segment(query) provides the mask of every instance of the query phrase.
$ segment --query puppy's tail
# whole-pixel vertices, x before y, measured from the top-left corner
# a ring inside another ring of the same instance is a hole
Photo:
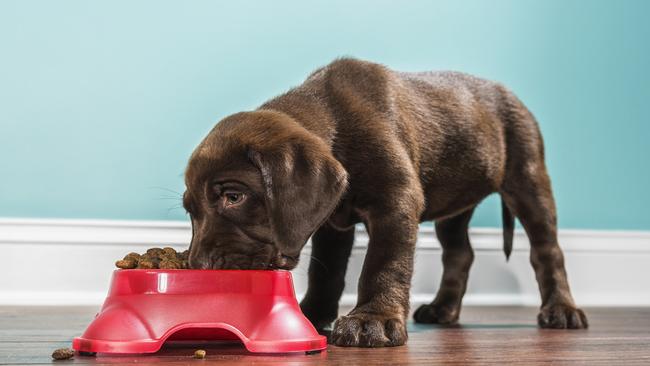
[[[507,261],[511,254],[513,246],[513,237],[515,221],[515,217],[507,206],[502,197],[501,201],[502,211],[503,238],[504,241],[503,248]]]

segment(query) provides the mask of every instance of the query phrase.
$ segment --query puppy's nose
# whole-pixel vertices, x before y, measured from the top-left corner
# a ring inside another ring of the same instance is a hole
[[[279,254],[272,262],[270,266],[271,268],[282,269],[286,269],[290,270],[296,267],[298,263],[298,258],[297,256],[295,257],[282,254]]]

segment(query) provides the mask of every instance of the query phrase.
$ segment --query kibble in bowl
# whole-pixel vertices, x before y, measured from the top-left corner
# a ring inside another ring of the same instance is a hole
[[[170,247],[160,248],[149,248],[145,253],[141,254],[133,252],[128,254],[122,259],[115,262],[116,267],[123,269],[188,269],[189,267],[188,263],[189,249],[179,253],[174,249]]]

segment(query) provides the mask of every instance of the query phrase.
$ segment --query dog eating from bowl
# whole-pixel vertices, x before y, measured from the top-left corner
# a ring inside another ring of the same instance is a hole
[[[192,220],[192,238],[189,257],[189,266],[198,269],[294,269],[307,239],[313,238],[308,289],[300,308],[318,330],[332,326],[331,342],[340,346],[378,347],[403,345],[407,340],[406,322],[409,312],[409,294],[419,222],[434,221],[436,235],[442,247],[443,275],[436,298],[415,310],[414,321],[421,323],[451,324],[457,322],[473,257],[467,227],[475,208],[488,194],[499,193],[502,203],[505,256],[511,253],[515,217],[521,221],[531,243],[530,261],[537,277],[542,303],[537,322],[541,328],[579,329],[589,326],[583,312],[574,303],[567,279],[562,252],[558,244],[556,211],[550,180],[545,166],[543,141],[535,118],[514,94],[501,84],[458,72],[397,72],[375,63],[343,58],[315,71],[300,85],[252,110],[231,115],[218,122],[192,154],[186,170],[183,203]],[[338,318],[338,302],[343,291],[346,269],[357,223],[364,223],[370,238],[358,286],[358,303],[348,314]]]

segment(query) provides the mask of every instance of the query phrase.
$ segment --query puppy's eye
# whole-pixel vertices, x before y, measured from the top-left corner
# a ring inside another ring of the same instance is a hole
[[[224,192],[223,196],[225,200],[225,205],[228,206],[236,205],[242,202],[244,198],[244,194],[240,192]]]

